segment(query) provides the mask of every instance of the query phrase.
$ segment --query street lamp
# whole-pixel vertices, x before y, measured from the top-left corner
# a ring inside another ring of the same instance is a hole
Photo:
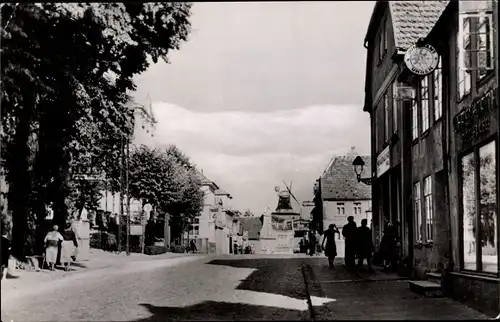
[[[354,168],[355,174],[356,172],[357,181],[360,182],[361,182],[367,185],[371,185],[372,183],[372,179],[371,177],[367,178],[362,178],[361,175],[363,172],[365,163],[361,157],[359,156],[357,156],[354,160],[352,164]]]

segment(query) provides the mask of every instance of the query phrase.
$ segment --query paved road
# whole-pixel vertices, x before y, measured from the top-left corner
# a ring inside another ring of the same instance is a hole
[[[331,279],[344,279],[341,267],[337,267],[330,273],[324,268],[327,264],[324,259],[287,256],[261,256],[249,255],[179,259],[171,259],[167,262],[158,261],[140,266],[132,265],[118,269],[96,271],[42,287],[36,293],[19,295],[2,293],[2,321],[96,321],[100,320],[129,321],[223,320],[311,320],[310,304],[314,307],[315,319],[336,318],[369,319],[369,308],[364,308],[361,315],[349,315],[346,304],[369,305],[363,290],[367,288],[358,283],[336,288],[337,292],[333,292],[331,288],[320,283],[328,273]],[[439,301],[440,310],[457,310],[457,306],[452,301]],[[404,302],[393,310],[404,316],[412,302]],[[379,300],[373,303],[381,303],[381,290],[377,289],[376,295]],[[338,298],[326,304],[325,296]],[[395,292],[410,292],[395,288]],[[308,292],[313,299],[308,303]],[[393,294],[391,300],[401,295]],[[304,274],[308,281],[306,286]],[[316,269],[316,274],[311,274]]]

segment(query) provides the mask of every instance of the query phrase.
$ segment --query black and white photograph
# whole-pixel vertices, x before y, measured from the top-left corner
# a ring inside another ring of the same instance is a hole
[[[46,2],[4,2],[0,4],[0,108],[1,322],[48,321],[270,321],[371,320],[500,320],[499,194],[500,190],[500,17],[499,0],[427,0],[345,1]]]

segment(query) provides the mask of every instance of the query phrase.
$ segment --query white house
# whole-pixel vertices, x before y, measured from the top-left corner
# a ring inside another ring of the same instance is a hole
[[[323,211],[323,228],[326,230],[330,224],[335,224],[341,232],[343,226],[347,223],[347,216],[352,216],[359,227],[362,219],[367,219],[369,228],[371,221],[371,186],[365,184],[357,181],[356,175],[352,163],[357,154],[351,153],[344,156],[339,156],[333,157],[320,178],[322,207]],[[343,256],[344,249],[343,244],[343,239],[341,236],[338,241],[341,245],[337,245],[339,256]],[[361,156],[366,163],[365,167],[371,170],[371,160],[370,156]]]

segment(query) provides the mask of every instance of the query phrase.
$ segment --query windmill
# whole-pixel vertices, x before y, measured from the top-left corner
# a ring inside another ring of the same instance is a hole
[[[301,203],[299,201],[294,195],[291,190],[292,188],[292,181],[290,181],[290,185],[289,187],[283,179],[283,183],[285,184],[285,188],[286,187],[288,192],[296,202],[299,206],[300,207],[301,207]]]

